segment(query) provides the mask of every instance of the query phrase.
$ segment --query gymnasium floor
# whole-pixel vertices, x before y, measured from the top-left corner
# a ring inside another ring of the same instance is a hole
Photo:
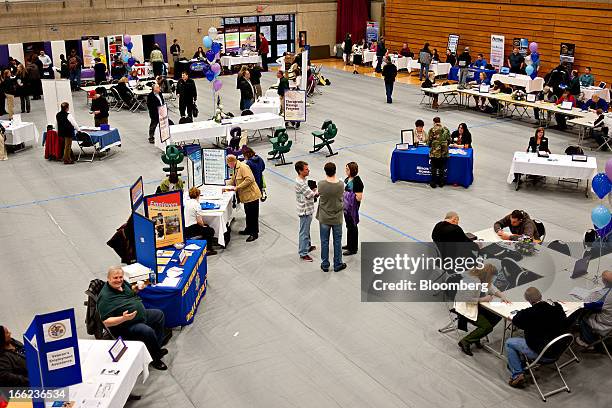
[[[143,398],[127,405],[132,408],[201,407],[479,407],[516,408],[542,406],[533,385],[521,391],[506,385],[508,375],[504,362],[479,349],[472,358],[460,353],[455,339],[436,332],[446,323],[444,304],[360,303],[360,257],[345,257],[349,268],[339,273],[321,273],[316,251],[314,263],[302,263],[297,256],[297,229],[292,166],[274,167],[270,161],[266,173],[269,199],[261,205],[260,238],[251,244],[235,233],[228,249],[209,259],[209,289],[192,325],[174,333],[165,362],[171,367],[165,373],[153,370],[146,384],[135,389]],[[437,114],[419,106],[420,90],[413,84],[397,83],[392,106],[386,104],[382,80],[325,66],[323,73],[331,82],[308,109],[308,122],[299,129],[289,159],[308,161],[313,179],[323,179],[323,165],[331,159],[341,170],[348,161],[357,161],[365,187],[360,228],[360,241],[405,242],[430,239],[431,228],[450,210],[458,211],[465,231],[481,231],[517,207],[545,222],[548,240],[580,241],[590,225],[590,211],[599,200],[585,197],[581,190],[550,182],[541,189],[526,187],[517,192],[505,182],[514,150],[524,150],[535,126],[529,121],[498,120],[474,111],[443,110]],[[163,174],[159,151],[147,142],[148,115],[113,111],[109,122],[121,131],[123,145],[118,153],[106,160],[68,166],[44,160],[41,146],[19,153],[0,163],[0,215],[1,323],[22,334],[34,314],[75,307],[80,335],[85,338],[83,293],[92,278],[104,278],[107,268],[120,260],[105,243],[129,215],[128,186],[141,174],[146,182],[145,193],[153,193]],[[412,127],[416,118],[423,118],[428,128],[436,114],[452,130],[465,121],[472,131],[475,151],[474,184],[468,189],[450,186],[433,190],[426,184],[390,183],[389,160],[401,129]],[[603,355],[583,354],[583,361],[566,369],[566,377],[574,392],[556,395],[547,403],[557,407],[602,407],[610,404],[611,364]],[[313,142],[310,133],[330,117],[339,127],[335,147],[340,153],[329,160],[322,154],[308,154]],[[234,76],[223,76],[222,100],[228,110],[236,112],[239,98]],[[198,79],[200,121],[212,113],[209,82]],[[576,134],[547,131],[552,152],[561,152],[578,138]],[[41,131],[46,123],[42,103],[35,100],[23,120],[36,122]],[[76,121],[91,125],[83,92],[74,95]],[[244,212],[237,212],[233,232],[244,228]],[[261,79],[264,90],[276,80],[272,71]],[[266,141],[252,144],[262,156],[270,149]],[[591,151],[602,168],[609,155]],[[313,244],[319,245],[317,222],[312,227]],[[544,386],[557,388],[557,382],[544,381]]]

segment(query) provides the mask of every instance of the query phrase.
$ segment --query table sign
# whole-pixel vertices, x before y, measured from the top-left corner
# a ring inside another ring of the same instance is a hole
[[[225,185],[225,180],[229,178],[226,161],[226,151],[223,149],[202,149],[203,169],[203,178],[204,184],[213,185]]]
[[[396,149],[401,150],[409,150],[410,146],[410,144],[408,143],[403,143],[399,144],[396,144]]]
[[[194,187],[200,187],[203,183],[202,153],[202,148],[197,148],[199,149],[191,153],[187,156],[188,186],[189,188]]]
[[[182,266],[184,263],[186,258],[187,258],[186,252],[183,248],[179,254],[179,262]]]
[[[127,346],[123,340],[121,336],[119,336],[117,340],[109,350],[109,353],[113,361],[114,362],[118,362],[127,350]]]

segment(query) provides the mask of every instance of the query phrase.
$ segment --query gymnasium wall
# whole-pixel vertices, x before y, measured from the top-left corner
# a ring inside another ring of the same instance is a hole
[[[494,2],[490,0],[457,1],[431,0],[387,0],[385,8],[385,36],[389,50],[399,50],[403,42],[407,42],[416,54],[426,41],[442,55],[445,51],[449,34],[460,34],[459,47],[470,46],[473,59],[477,53],[483,52],[488,62],[490,51],[490,34],[504,35],[506,56],[512,52],[512,38],[527,38],[538,43],[542,64],[539,72],[541,77],[559,63],[559,48],[561,42],[575,43],[576,49],[574,66],[581,70],[586,66],[592,66],[596,81],[612,82],[612,3],[607,0],[596,2],[576,2],[545,0],[500,0]]]
[[[332,0],[308,0],[302,1],[280,0],[263,1],[251,0],[188,0],[80,0],[44,1],[34,2],[0,4],[0,44],[71,39],[78,39],[82,36],[93,35],[101,36],[121,34],[142,34],[167,33],[168,47],[175,37],[187,53],[193,53],[202,43],[202,38],[211,26],[220,27],[221,17],[281,14],[296,14],[296,38],[299,31],[307,31],[309,43],[314,46],[321,45],[333,46],[335,42],[336,24],[336,2]]]

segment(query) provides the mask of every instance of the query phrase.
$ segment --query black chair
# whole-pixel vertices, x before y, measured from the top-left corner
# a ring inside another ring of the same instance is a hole
[[[570,145],[565,149],[564,153],[571,156],[574,155],[584,155],[584,150],[579,146],[574,145]],[[576,184],[574,185],[578,185],[582,182],[581,181],[580,179],[566,178],[559,178],[558,180],[558,184],[562,182]]]
[[[546,234],[546,232],[544,224],[539,220],[533,220],[534,224],[535,223],[538,233],[540,241],[543,242]]]
[[[97,308],[97,304],[101,290],[105,284],[105,282],[99,279],[91,280],[88,288],[85,292],[87,299],[83,304],[87,307],[86,318],[86,323],[87,333],[94,336],[98,340],[102,339],[107,340],[113,340],[114,337],[108,328],[104,325]]]
[[[592,247],[593,243],[598,239],[598,235],[596,231],[594,229],[590,229],[585,232],[583,240],[583,247],[588,248]]]
[[[514,260],[510,258],[503,258],[501,261],[501,272],[503,276],[506,281],[506,287],[502,290],[506,290],[516,287],[518,278],[520,274],[524,271],[522,267]]]
[[[93,149],[92,153],[91,160],[87,160],[92,163],[94,159],[98,150],[96,145],[91,138],[89,134],[81,131],[77,131],[75,135],[75,140],[80,149],[79,154],[76,161],[80,161],[82,154],[88,154],[84,150],[84,148],[91,148]]]
[[[566,242],[559,240],[554,240],[548,244],[548,248],[555,251],[559,252],[568,256],[571,256],[571,251],[569,246]]]

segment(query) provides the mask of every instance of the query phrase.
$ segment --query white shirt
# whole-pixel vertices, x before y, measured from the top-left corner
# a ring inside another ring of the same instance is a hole
[[[48,68],[51,64],[52,62],[49,56],[45,54],[44,56],[40,56],[40,54],[38,58],[42,62],[43,66],[43,68]]]
[[[184,205],[184,209],[185,227],[188,227],[197,223],[197,218],[198,212],[201,208],[199,200],[190,198],[185,201]]]
[[[71,113],[68,113],[67,118],[67,119],[73,126],[76,131],[80,131],[80,129],[75,119]]]

